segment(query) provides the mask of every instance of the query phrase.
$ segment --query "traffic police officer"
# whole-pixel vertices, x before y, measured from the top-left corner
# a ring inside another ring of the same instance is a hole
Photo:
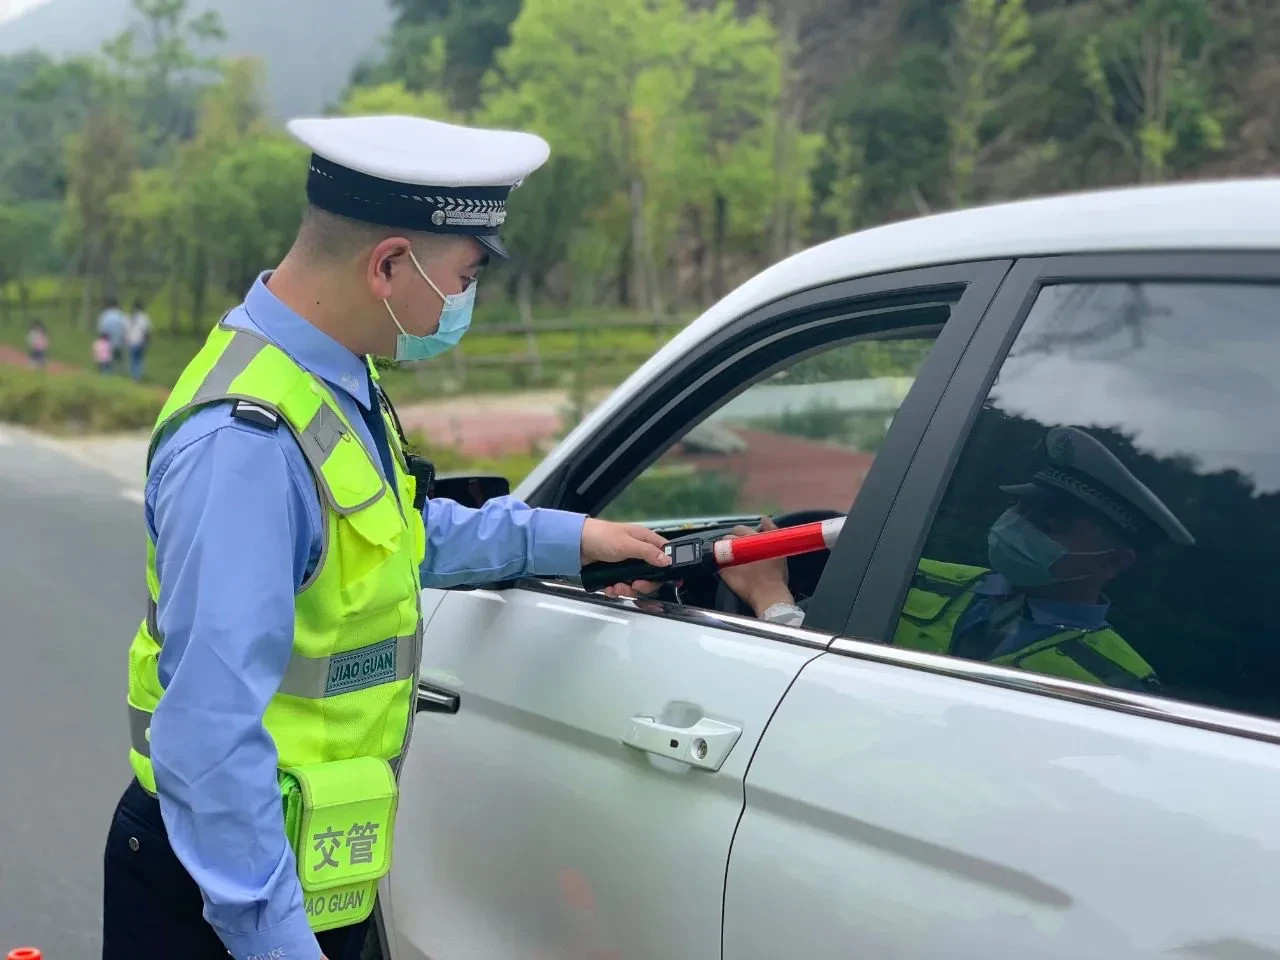
[[[396,800],[395,768],[410,739],[421,639],[420,588],[483,583],[526,575],[574,575],[584,562],[641,559],[663,566],[662,539],[645,528],[605,522],[498,498],[475,510],[417,496],[420,481],[368,356],[426,359],[456,344],[469,325],[478,269],[491,255],[506,256],[498,235],[508,193],[547,159],[549,147],[535,135],[464,128],[411,117],[294,120],[289,130],[312,150],[305,218],[291,251],[216,328],[176,385],[152,433],[145,493],[148,607],[129,651],[128,701],[133,779],[117,807],[106,844],[103,955],[106,960],[315,959],[351,960],[360,954],[378,882],[388,869]]]
[[[1103,587],[1134,564],[1140,551],[1163,541],[1190,546],[1195,540],[1168,508],[1095,438],[1076,427],[1058,427],[1046,434],[1047,464],[1026,483],[1000,487],[1017,502],[994,522],[988,533],[989,568],[921,558],[892,640],[897,646],[994,662],[1080,681],[1141,690],[1158,689],[1155,671],[1106,621],[1109,605]],[[793,626],[803,622],[804,611],[794,604],[784,581],[785,567],[776,562],[722,571],[725,582],[767,620]]]

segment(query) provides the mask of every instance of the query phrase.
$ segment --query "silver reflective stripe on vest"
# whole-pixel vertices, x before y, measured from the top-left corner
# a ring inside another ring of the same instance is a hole
[[[252,335],[237,332],[231,339],[201,384],[191,401],[193,405],[226,396],[230,391],[231,384],[266,347],[266,341]]]
[[[131,745],[134,750],[144,757],[150,758],[150,751],[148,735],[152,714],[129,705],[128,708]]]
[[[293,652],[278,692],[282,694],[309,699],[319,699],[358,691],[382,684],[406,680],[415,676],[417,643],[414,635],[385,640],[365,647],[324,658],[308,658]]]
[[[335,412],[326,403],[322,403],[318,410],[299,437],[300,444],[306,457],[316,466],[322,465],[347,430]]]
[[[163,646],[163,638],[158,626],[158,610],[155,601],[148,595],[147,601],[146,622],[147,628],[152,638],[159,646]]]

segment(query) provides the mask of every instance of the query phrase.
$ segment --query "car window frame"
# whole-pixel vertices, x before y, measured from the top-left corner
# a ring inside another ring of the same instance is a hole
[[[1280,721],[1163,696],[1101,687],[959,658],[900,649],[889,645],[919,557],[981,409],[1043,287],[1063,283],[1136,282],[1280,283],[1280,252],[1189,252],[1105,254],[1084,254],[1020,259],[1015,262],[950,380],[888,510],[879,542],[867,565],[835,652],[1117,710],[1280,743]]]
[[[884,493],[897,487],[948,383],[1013,262],[1009,258],[932,266],[835,282],[789,295],[746,313],[714,333],[649,382],[629,404],[626,413],[603,425],[580,445],[578,454],[547,477],[528,498],[529,505],[590,512],[604,504],[691,428],[769,372],[744,378],[734,391],[720,393],[712,405],[698,399],[699,382],[761,348],[768,338],[793,343],[813,329],[833,329],[877,302],[963,288],[895,418],[850,511],[848,529],[858,529],[860,536],[842,536],[836,544],[802,628],[781,628],[750,619],[656,602],[617,600],[552,581],[521,581],[520,588],[551,591],[609,605],[623,604],[651,614],[727,627],[792,640],[839,634],[852,606],[851,578],[859,578],[871,554],[864,542],[877,540],[888,504]],[[776,370],[849,338],[849,334],[824,338],[822,346],[789,351],[769,370]],[[612,463],[628,463],[620,478],[603,472]]]

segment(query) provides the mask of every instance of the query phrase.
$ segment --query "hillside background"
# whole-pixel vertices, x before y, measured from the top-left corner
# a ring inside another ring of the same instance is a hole
[[[106,296],[143,300],[160,330],[146,377],[163,387],[195,349],[204,331],[287,249],[302,207],[305,158],[280,125],[297,113],[397,112],[537,131],[551,141],[552,161],[512,196],[506,243],[516,254],[482,283],[476,333],[447,363],[411,377],[420,393],[610,386],[688,319],[760,269],[812,243],[885,221],[1016,197],[1134,183],[1272,173],[1280,155],[1280,6],[1272,0],[386,0],[277,0],[50,0],[0,25],[0,342],[19,347],[33,316],[60,325],[54,356],[86,364],[88,331]]]

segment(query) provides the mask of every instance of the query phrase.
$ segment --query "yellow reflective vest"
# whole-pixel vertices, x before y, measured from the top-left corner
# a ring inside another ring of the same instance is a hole
[[[1132,689],[1149,690],[1158,687],[1154,669],[1110,627],[1091,630],[1067,628],[1012,653],[995,658],[991,662],[1078,681]],[[981,567],[921,559],[894,634],[893,645],[934,653],[951,654],[957,626],[976,596],[974,587],[992,571]]]
[[[292,653],[281,686],[266,710],[264,724],[276,745],[282,770],[336,761],[370,757],[394,763],[407,746],[421,649],[420,566],[426,553],[423,518],[413,507],[415,487],[392,423],[387,428],[394,455],[396,490],[382,479],[373,452],[365,448],[327,386],[257,334],[218,326],[179,379],[152,432],[151,455],[165,427],[197,407],[230,399],[244,400],[275,415],[294,434],[314,476],[324,509],[324,548],[313,573],[297,592]],[[147,543],[148,611],[129,650],[128,699],[131,734],[130,762],[139,781],[150,792],[157,790],[149,750],[149,720],[164,694],[156,668],[163,641],[154,616],[159,595],[154,542]]]

